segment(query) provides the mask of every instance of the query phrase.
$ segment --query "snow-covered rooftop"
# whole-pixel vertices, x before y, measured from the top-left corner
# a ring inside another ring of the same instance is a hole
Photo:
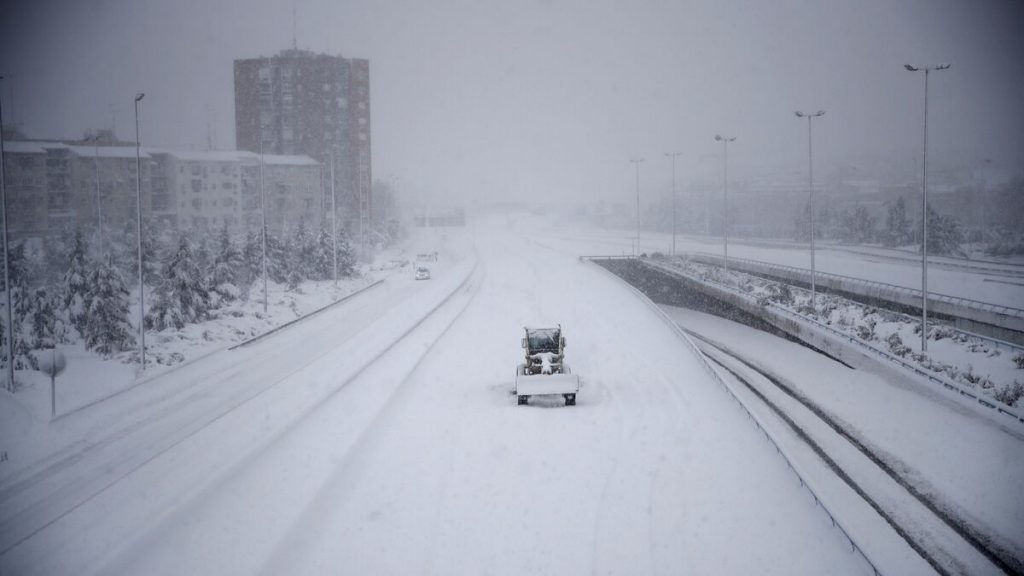
[[[4,143],[5,151],[13,153],[44,154],[51,149],[66,149],[80,157],[132,158],[136,157],[136,148],[132,146],[110,146],[68,145],[60,142],[42,141],[10,141]],[[148,147],[142,147],[141,152],[142,157],[150,157],[155,154],[167,154],[180,160],[194,162],[239,162],[249,164],[259,163],[259,153],[237,150],[201,151]],[[307,155],[286,155],[264,154],[264,164],[271,165],[317,166],[318,162]]]
[[[259,154],[247,151],[237,150],[226,150],[204,151],[160,149],[159,153],[171,155],[180,160],[194,162],[239,162],[247,164],[257,164],[260,158]],[[319,164],[313,159],[304,155],[282,155],[264,154],[264,163],[270,165],[308,165],[313,166]],[[157,149],[148,149],[156,154]]]
[[[67,146],[61,143],[57,142],[25,141],[4,141],[4,148],[5,152],[14,153],[37,154],[45,154],[47,150],[52,149],[66,148]]]
[[[65,147],[78,156],[87,157],[91,157],[98,156],[102,158],[136,158],[136,148],[133,146],[99,146],[95,147],[86,145],[82,146],[73,146],[67,146]],[[150,157],[147,150],[144,146],[141,150],[141,157]]]

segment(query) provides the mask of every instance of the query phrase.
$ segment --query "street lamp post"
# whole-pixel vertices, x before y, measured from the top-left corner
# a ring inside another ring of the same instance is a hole
[[[97,219],[96,233],[98,238],[102,235],[102,222],[101,203],[100,186],[98,145],[99,143],[99,135],[95,134],[84,141],[94,143],[94,168],[95,190],[95,195]]]
[[[144,315],[145,311],[144,304],[144,271],[142,244],[141,171],[141,145],[139,125],[139,102],[146,96],[141,92],[136,95],[134,101],[136,136],[136,174],[137,208],[137,236],[138,270],[140,293],[139,315],[140,363],[141,370],[145,371],[145,338]]]
[[[672,162],[672,246],[671,255],[674,257],[676,253],[676,240],[677,218],[676,170],[676,158],[683,154],[679,152],[675,152],[673,153],[665,153],[665,157],[670,157]]]
[[[933,66],[913,66],[905,63],[905,69],[911,72],[924,71],[924,120],[923,153],[922,198],[922,300],[921,335],[921,343],[922,353],[927,352],[927,301],[928,297],[927,286],[927,155],[927,129],[928,107],[928,80],[930,71],[936,71],[949,69],[951,64],[941,64]]]
[[[639,168],[644,159],[631,159],[630,162],[635,164],[636,170],[636,255],[640,255],[640,199],[639,176]]]
[[[3,234],[3,254],[4,290],[6,299],[7,317],[7,323],[5,327],[6,335],[7,373],[7,389],[13,393],[14,389],[13,322],[12,291],[10,286],[9,265],[9,255],[7,210],[4,162],[4,147],[2,109],[2,98],[0,98],[0,218],[2,218]],[[4,76],[0,76],[1,81]]]
[[[809,221],[810,243],[811,283],[811,306],[814,307],[816,302],[816,284],[815,261],[814,230],[814,205],[813,182],[812,141],[811,122],[813,118],[820,117],[826,113],[823,109],[811,114],[796,111],[795,114],[798,118],[807,118],[808,126],[808,150],[809,196]]]
[[[337,243],[337,228],[336,224],[337,220],[335,182],[335,160],[334,149],[332,148],[330,156],[331,162],[330,170],[331,186],[331,202],[332,218],[333,274],[334,284],[337,285],[338,275],[337,256],[338,258]]]
[[[720,135],[716,135],[715,140],[723,143],[724,156],[723,167],[723,204],[724,208],[723,215],[723,235],[724,257],[724,266],[726,273],[728,270],[728,194],[727,164],[728,157],[728,144],[736,140],[736,137],[724,137]]]
[[[262,260],[263,300],[265,316],[268,311],[268,292],[267,269],[267,244],[266,240],[267,232],[265,202],[264,175],[264,157],[263,134],[264,127],[261,122],[259,134],[259,177],[261,221]]]

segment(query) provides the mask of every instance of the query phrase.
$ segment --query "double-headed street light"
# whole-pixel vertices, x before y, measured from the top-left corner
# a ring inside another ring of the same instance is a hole
[[[801,118],[807,118],[808,126],[808,148],[809,200],[808,204],[809,216],[810,250],[811,276],[811,306],[815,307],[816,297],[815,256],[814,237],[814,209],[813,178],[811,122],[813,118],[821,117],[825,114],[825,110],[820,110],[812,114],[804,113],[800,111],[795,112],[796,117]]]
[[[640,199],[639,176],[639,168],[644,159],[631,159],[630,162],[635,164],[636,168],[636,255],[640,255]]]
[[[714,139],[723,143],[724,154],[723,171],[723,203],[724,207],[723,214],[723,237],[725,270],[728,271],[728,198],[727,194],[728,188],[727,181],[728,183],[727,174],[728,144],[736,140],[736,137],[724,137],[720,135],[716,135]]]
[[[931,71],[937,71],[949,69],[951,64],[942,64],[931,66],[916,66],[905,64],[905,69],[911,72],[924,71],[924,121],[923,154],[922,200],[922,290],[921,348],[923,353],[927,351],[927,301],[928,297],[927,286],[927,216],[928,212],[927,199],[927,130],[928,108],[928,78]]]
[[[141,145],[139,125],[139,102],[144,98],[145,94],[140,92],[134,98],[136,137],[136,178],[137,200],[137,241],[139,286],[140,290],[139,321],[139,338],[140,342],[139,357],[141,370],[145,371],[145,337],[144,316],[145,312],[144,303],[144,283],[142,242],[141,173]]]
[[[672,246],[671,255],[674,257],[676,253],[676,239],[677,217],[677,210],[676,205],[677,201],[676,196],[676,158],[683,154],[679,152],[675,152],[673,153],[665,153],[665,157],[670,157],[672,161]]]

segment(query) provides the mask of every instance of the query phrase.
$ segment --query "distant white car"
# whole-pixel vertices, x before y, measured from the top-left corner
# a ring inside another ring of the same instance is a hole
[[[427,280],[431,278],[431,275],[429,269],[424,267],[418,267],[416,271],[415,278],[417,280]]]

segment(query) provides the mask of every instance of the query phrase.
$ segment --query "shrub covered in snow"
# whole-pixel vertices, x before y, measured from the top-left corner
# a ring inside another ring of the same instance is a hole
[[[995,399],[1011,407],[1016,406],[1021,397],[1024,396],[1024,384],[1016,380],[1014,382],[995,391],[994,396]]]
[[[1005,399],[1015,398],[1016,380],[1009,374],[1010,370],[1024,369],[1024,353],[1002,356],[997,346],[989,341],[973,337],[946,324],[929,323],[928,340],[937,343],[927,354],[916,351],[916,339],[907,337],[915,334],[920,336],[920,319],[899,312],[859,303],[831,294],[819,294],[815,308],[809,305],[809,291],[757,276],[685,260],[676,260],[671,263],[691,276],[706,282],[735,287],[752,297],[761,306],[778,306],[857,338],[869,346],[916,364],[922,368],[979,391],[1005,403]]]

